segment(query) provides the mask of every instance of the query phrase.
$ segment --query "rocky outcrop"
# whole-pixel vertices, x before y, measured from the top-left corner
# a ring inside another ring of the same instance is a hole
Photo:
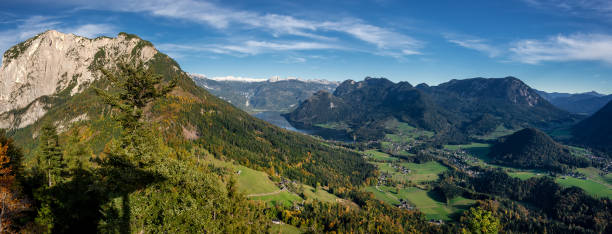
[[[96,69],[98,65],[109,66],[115,62],[123,59],[148,61],[158,52],[150,43],[130,34],[120,33],[116,38],[102,37],[91,39],[71,34],[66,34],[50,29],[13,47],[5,52],[0,70],[0,128],[22,128],[34,122],[45,113],[46,105],[40,98],[45,96],[58,95],[73,95],[81,91],[100,76]]]

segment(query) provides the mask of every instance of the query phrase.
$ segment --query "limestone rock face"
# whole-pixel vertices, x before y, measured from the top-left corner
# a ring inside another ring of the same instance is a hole
[[[129,34],[121,33],[115,38],[103,37],[92,39],[51,30],[29,39],[13,47],[5,52],[0,69],[0,128],[21,128],[33,123],[39,118],[45,114],[46,104],[38,99],[44,96],[56,95],[61,92],[67,95],[73,95],[80,92],[101,75],[95,70],[96,65],[111,66],[122,59],[148,61],[157,53],[156,49],[149,43]]]

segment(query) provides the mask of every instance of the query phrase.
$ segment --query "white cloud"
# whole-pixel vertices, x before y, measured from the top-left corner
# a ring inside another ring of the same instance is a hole
[[[3,31],[0,32],[0,51],[3,53],[12,46],[18,43],[36,35],[46,30],[52,29],[61,23],[56,21],[49,17],[41,16],[33,16],[28,18],[19,20],[16,28]]]
[[[342,22],[326,22],[322,24],[322,28],[332,30],[343,32],[363,41],[376,45],[379,49],[389,49],[408,50],[413,51],[422,46],[423,43],[411,37],[386,29],[380,27],[362,23],[355,20],[346,20]]]
[[[76,35],[92,38],[104,34],[114,32],[114,27],[106,24],[89,24],[73,26],[66,26],[55,17],[50,17],[37,15],[22,19],[18,19],[12,22],[16,24],[15,28],[2,31],[0,31],[0,52],[4,53],[8,49],[13,46],[34,36],[47,30],[54,29],[66,33],[72,33]]]
[[[612,1],[608,0],[522,0],[528,5],[540,9],[547,10],[559,14],[570,15],[588,18],[602,18],[608,21],[612,21]]]
[[[560,35],[543,40],[522,40],[516,43],[510,50],[513,54],[513,59],[524,63],[533,64],[550,61],[600,61],[605,63],[612,64],[612,35],[596,34],[574,34],[568,36]]]
[[[79,26],[66,28],[61,28],[57,30],[64,32],[65,33],[71,33],[76,35],[85,37],[89,38],[93,38],[102,35],[112,34],[115,30],[113,26],[112,25],[104,24],[87,24]]]
[[[342,50],[345,48],[335,45],[316,42],[293,41],[289,42],[284,42],[256,41],[250,40],[243,43],[223,45],[189,45],[167,44],[161,44],[156,47],[162,51],[187,53],[194,52],[210,52],[220,54],[226,54],[238,56],[253,55],[278,51],[293,51],[316,50],[329,49]]]
[[[447,40],[452,43],[456,44],[462,47],[475,50],[486,54],[490,57],[493,58],[498,56],[502,53],[501,50],[491,45],[487,44],[485,40],[481,39],[460,39],[447,36]]]
[[[420,54],[418,50],[422,47],[423,43],[407,35],[385,28],[364,23],[355,19],[346,19],[338,21],[328,21],[300,19],[292,16],[275,14],[263,14],[251,11],[238,10],[222,7],[210,2],[190,0],[154,0],[148,1],[124,0],[114,0],[103,2],[76,2],[80,7],[92,9],[107,9],[116,11],[148,13],[152,15],[171,19],[188,21],[211,26],[218,29],[229,29],[233,26],[243,27],[247,29],[257,29],[271,34],[276,37],[284,35],[291,35],[324,41],[337,40],[323,34],[327,32],[340,32],[377,47],[372,53],[409,55]],[[241,46],[231,46],[227,49],[247,54],[252,54],[252,46],[248,48]]]

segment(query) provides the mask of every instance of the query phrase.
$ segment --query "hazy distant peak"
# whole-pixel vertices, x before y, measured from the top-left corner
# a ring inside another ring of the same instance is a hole
[[[305,79],[297,77],[285,77],[285,78],[278,76],[274,76],[268,79],[264,78],[258,78],[229,76],[213,77],[207,77],[206,75],[202,74],[193,73],[189,73],[190,76],[195,79],[206,79],[218,81],[239,82],[271,82],[288,81],[293,80],[310,83],[329,84],[334,84],[338,86],[339,82],[322,79]]]

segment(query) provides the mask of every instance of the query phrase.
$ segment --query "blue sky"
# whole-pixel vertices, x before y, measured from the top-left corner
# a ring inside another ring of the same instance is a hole
[[[595,91],[612,94],[612,0],[583,0],[431,1],[374,0],[368,1],[338,0],[282,1],[230,1],[156,0],[146,1],[122,0],[98,1],[0,0],[0,50],[4,51],[15,44],[48,29],[90,37],[102,35],[113,36],[122,31],[135,34],[154,43],[158,49],[176,59],[186,72],[205,74],[209,77],[232,76],[260,78],[293,76],[314,79],[342,80],[349,79],[360,80],[367,76],[385,77],[395,81],[408,81],[414,85],[424,82],[433,85],[453,79],[476,77],[518,77],[534,88],[547,91],[574,92]]]

